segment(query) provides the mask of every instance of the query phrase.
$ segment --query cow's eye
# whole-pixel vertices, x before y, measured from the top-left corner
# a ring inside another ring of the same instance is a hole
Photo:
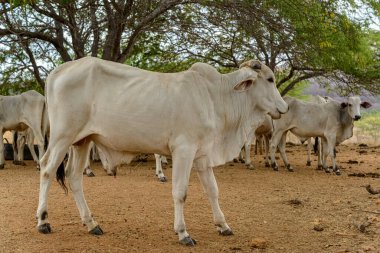
[[[273,77],[271,77],[267,79],[267,81],[271,82],[275,82],[274,81]]]

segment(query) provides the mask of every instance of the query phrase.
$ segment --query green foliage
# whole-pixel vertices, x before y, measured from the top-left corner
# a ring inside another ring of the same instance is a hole
[[[309,83],[306,81],[302,81],[298,83],[297,82],[297,86],[296,84],[293,89],[289,91],[286,95],[297,98],[297,99],[304,100],[306,101],[310,99],[311,96],[309,95],[304,94],[304,90],[307,88]],[[281,94],[282,89],[280,88],[279,90]]]
[[[182,71],[187,69],[196,61],[192,58],[186,58],[166,48],[162,41],[162,35],[154,33],[149,33],[151,34],[146,34],[136,43],[130,56],[125,63],[129,65],[133,66],[147,70],[161,72],[166,72],[166,73]]]
[[[362,132],[366,135],[372,136],[376,141],[380,136],[380,111],[374,110],[370,110],[365,112],[364,113],[363,111],[361,120],[355,122],[355,126]]]
[[[44,94],[44,92],[41,86],[35,81],[28,81],[30,82],[16,83],[9,83],[0,85],[0,95],[7,95],[5,96],[11,95],[15,95],[20,94],[28,90],[35,90],[42,94]]]

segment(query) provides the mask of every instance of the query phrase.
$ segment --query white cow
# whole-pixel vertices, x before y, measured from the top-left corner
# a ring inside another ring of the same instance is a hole
[[[44,136],[47,130],[48,122],[46,115],[44,96],[34,90],[30,90],[19,95],[11,96],[0,96],[0,131],[3,135],[5,131],[12,130],[21,131],[25,130],[29,127],[33,131],[38,145],[44,147]],[[4,146],[1,141],[0,148],[0,168],[4,168]],[[40,158],[42,158],[43,152],[40,152]]]
[[[310,101],[310,102],[320,104],[325,103],[332,100],[331,98],[326,96],[324,97],[317,95],[312,97]],[[307,161],[306,166],[311,166],[311,150],[313,146],[312,141],[312,137],[311,137],[306,140],[307,142]],[[317,146],[314,146],[314,151],[318,156],[318,167],[316,168],[322,168],[322,158],[320,150],[322,150],[321,149],[317,147],[318,145],[318,143],[316,140],[316,144]],[[304,143],[306,141],[303,139],[300,141]]]
[[[215,224],[220,234],[225,235],[233,234],[225,219],[218,202],[218,190],[212,167],[231,161],[239,152],[245,141],[253,123],[253,115],[264,115],[269,114],[276,119],[288,110],[288,106],[282,98],[275,86],[273,72],[265,65],[257,61],[250,61],[243,64],[239,70],[228,74],[221,74],[208,64],[196,63],[187,71],[176,73],[160,73],[147,71],[121,64],[90,57],[81,59],[63,64],[54,70],[47,78],[46,91],[47,104],[50,121],[50,144],[41,162],[39,205],[37,210],[38,230],[43,233],[51,233],[51,228],[48,219],[47,201],[49,188],[53,179],[57,177],[63,186],[65,173],[72,191],[82,220],[92,234],[103,234],[102,230],[93,217],[87,205],[83,194],[82,177],[82,168],[88,159],[89,145],[92,140],[103,153],[112,167],[120,163],[122,159],[131,161],[137,153],[155,153],[172,156],[173,165],[172,182],[172,192],[175,210],[174,228],[181,244],[192,246],[196,243],[189,235],[186,229],[183,211],[186,198],[191,168],[196,170],[211,204]],[[60,165],[67,151],[73,145],[73,161],[75,165],[64,171]]]
[[[269,168],[269,160],[268,156],[269,148],[269,139],[271,138],[273,126],[272,125],[272,120],[270,116],[266,115],[265,117],[260,119],[257,124],[253,125],[251,130],[248,136],[248,138],[240,152],[239,157],[239,161],[245,163],[246,168],[250,169],[254,169],[254,167],[252,163],[250,155],[251,147],[253,137],[253,133],[255,135],[256,143],[256,148],[258,144],[257,140],[261,141],[264,140],[266,145],[265,150],[265,166]],[[234,159],[235,163],[238,159]]]
[[[37,169],[39,169],[39,159],[35,151],[34,146],[34,136],[33,132],[31,128],[27,128],[26,130],[22,131],[12,131],[13,137],[13,143],[12,143],[14,154],[14,159],[13,163],[16,165],[25,165],[24,158],[24,151],[25,145],[27,145],[34,161],[35,161],[37,165]],[[42,145],[38,145],[39,153],[44,152],[44,148]]]
[[[367,102],[361,102],[360,97],[349,97],[348,102],[342,103],[332,100],[326,103],[319,104],[301,101],[287,96],[285,100],[289,105],[289,112],[279,119],[273,121],[274,125],[274,130],[270,145],[270,151],[273,170],[279,170],[275,158],[275,152],[278,146],[282,158],[286,167],[290,171],[294,171],[289,163],[285,151],[286,133],[290,131],[297,136],[306,139],[312,137],[321,137],[322,141],[322,164],[323,168],[326,172],[330,172],[326,165],[327,155],[331,156],[333,160],[333,170],[339,176],[341,172],[336,165],[334,150],[335,146],[339,144],[353,135],[353,121],[361,119],[360,112],[360,106],[367,108],[372,105]]]

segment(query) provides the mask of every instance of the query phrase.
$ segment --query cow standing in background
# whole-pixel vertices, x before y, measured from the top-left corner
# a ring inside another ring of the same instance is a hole
[[[253,137],[253,133],[255,135],[256,143],[256,149],[258,144],[258,140],[263,141],[264,139],[265,145],[265,166],[269,168],[269,141],[271,137],[273,128],[272,124],[272,120],[270,116],[266,115],[265,117],[261,117],[257,124],[253,126],[243,147],[239,155],[239,161],[246,164],[245,165],[247,169],[254,169],[251,159],[250,155],[251,151],[251,146]],[[234,162],[237,162],[237,159],[234,159]]]
[[[38,230],[43,233],[51,233],[51,228],[48,219],[47,200],[49,188],[55,175],[63,186],[66,172],[67,177],[83,222],[90,233],[100,235],[103,231],[93,217],[86,203],[83,193],[82,172],[90,151],[90,144],[92,140],[102,152],[112,168],[124,160],[130,161],[139,153],[155,153],[172,156],[173,165],[172,182],[172,192],[174,203],[174,228],[181,244],[192,246],[197,242],[187,233],[183,212],[186,199],[191,168],[196,170],[210,202],[217,231],[222,235],[232,235],[232,231],[226,222],[218,202],[218,189],[212,167],[231,161],[240,151],[254,122],[255,116],[269,114],[274,118],[278,118],[288,110],[288,106],[275,87],[273,72],[265,65],[257,61],[250,61],[242,64],[239,70],[226,74],[222,74],[208,64],[196,63],[189,70],[176,73],[162,73],[152,72],[117,63],[90,57],[86,57],[75,61],[64,63],[53,71],[47,78],[46,95],[50,123],[50,144],[41,162],[39,205],[37,210]],[[64,171],[60,165],[68,149],[73,145],[73,166]]]
[[[367,102],[361,102],[360,97],[349,97],[347,101],[342,103],[332,100],[326,103],[319,104],[301,101],[287,96],[285,99],[289,106],[289,112],[279,119],[273,121],[274,125],[274,130],[270,145],[270,151],[272,166],[273,170],[278,170],[278,166],[275,160],[275,152],[278,147],[286,168],[290,171],[294,171],[292,167],[289,163],[285,152],[286,134],[289,131],[301,138],[306,139],[312,137],[320,137],[322,141],[322,164],[323,168],[326,172],[330,172],[326,164],[327,156],[331,156],[333,160],[333,170],[338,175],[342,174],[336,165],[335,154],[334,150],[336,145],[353,136],[353,121],[361,119],[360,107],[368,108],[372,105]]]
[[[24,161],[24,153],[25,145],[29,146],[28,147],[33,160],[35,161],[37,165],[37,169],[39,169],[39,159],[35,151],[34,146],[34,136],[33,132],[31,128],[29,128],[23,131],[12,131],[13,137],[13,141],[12,145],[14,153],[14,159],[13,163],[16,165],[26,165]],[[44,152],[44,148],[42,145],[38,145],[39,153]]]
[[[18,131],[23,131],[30,127],[36,139],[38,145],[44,147],[44,137],[48,127],[48,120],[45,108],[45,99],[43,95],[33,90],[29,90],[19,95],[11,96],[0,96],[0,133],[4,134],[4,132],[13,130]],[[4,145],[2,141],[0,145],[0,168],[4,168],[5,161],[4,156]],[[42,159],[43,151],[39,155]]]

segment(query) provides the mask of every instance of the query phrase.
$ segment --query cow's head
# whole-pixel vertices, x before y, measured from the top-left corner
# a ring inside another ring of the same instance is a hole
[[[340,103],[342,108],[347,108],[348,112],[348,113],[352,119],[356,121],[360,119],[361,118],[360,107],[367,108],[371,107],[372,105],[368,102],[361,102],[361,101],[360,97],[356,96],[352,97],[349,97],[347,101],[347,102]]]
[[[240,65],[240,70],[245,72],[243,73],[248,76],[245,80],[237,84],[234,89],[238,91],[248,91],[252,96],[258,108],[267,113],[274,119],[280,118],[282,114],[288,112],[288,106],[281,96],[275,85],[275,78],[274,74],[270,68],[264,64],[259,61],[255,60],[251,60],[246,62],[245,62]]]

